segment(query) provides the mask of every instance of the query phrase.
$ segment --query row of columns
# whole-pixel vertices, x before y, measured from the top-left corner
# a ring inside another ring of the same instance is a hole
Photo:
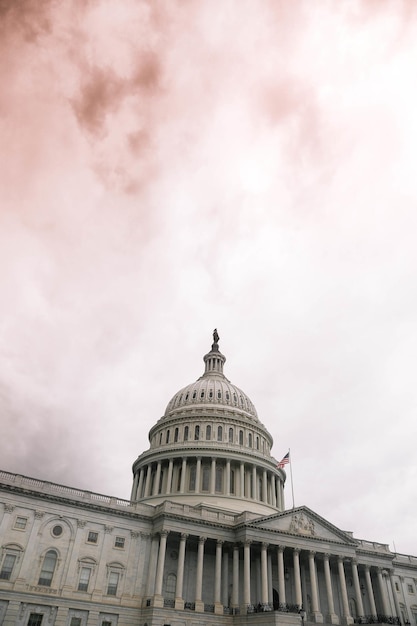
[[[243,546],[243,588],[241,593],[239,576],[240,546],[236,544],[232,546],[232,585],[231,608],[238,608],[242,596],[244,609],[251,605],[251,541],[244,541]],[[229,587],[229,560],[223,558],[223,540],[217,540],[215,555],[214,602],[215,613],[223,613],[223,605],[228,606],[227,592]],[[155,601],[163,606],[162,588],[168,531],[160,532],[158,551],[158,536],[154,536],[149,567],[149,571],[156,571],[154,590]],[[262,543],[260,547],[260,603],[267,606],[272,600],[272,572],[271,557],[272,551],[267,543]],[[311,606],[311,614],[309,618],[317,622],[323,622],[318,590],[316,552],[308,551],[308,566],[310,578]],[[324,576],[328,612],[325,620],[336,625],[340,621],[336,614],[329,553],[319,555],[323,558]],[[175,608],[184,609],[183,589],[187,534],[181,534],[179,547],[176,579]],[[343,556],[336,556],[343,622],[347,624],[353,623],[353,618],[350,612],[344,562]],[[204,611],[202,592],[205,537],[199,537],[198,542],[195,593],[195,610]],[[293,548],[292,553],[294,602],[300,609],[303,605],[302,581],[300,562],[300,548]],[[284,546],[275,546],[277,558],[277,569],[278,589],[280,605],[287,604],[286,594],[284,556]],[[358,618],[365,616],[357,561],[350,559]],[[377,616],[377,610],[369,565],[363,565],[368,598],[372,615]],[[383,614],[388,616],[391,612],[381,568],[376,568]],[[389,577],[394,599],[397,616],[401,615],[398,600],[396,596],[392,571],[390,569]],[[152,580],[148,577],[147,596],[152,595]],[[221,589],[225,590],[225,596],[221,597]]]
[[[283,487],[282,483],[275,474],[264,468],[260,468],[255,464],[249,465],[243,462],[237,463],[232,468],[230,459],[225,460],[221,459],[221,466],[224,470],[223,485],[222,493],[227,496],[234,495],[258,500],[283,510],[284,506]],[[169,495],[174,492],[183,494],[189,491],[186,487],[187,470],[190,465],[188,458],[183,458],[181,463],[177,464],[177,471],[181,471],[181,478],[178,490],[173,488],[174,460],[170,458],[167,468],[162,460],[155,463],[150,463],[135,473],[131,499],[135,501],[142,498],[160,495]],[[210,468],[209,493],[214,494],[216,490],[216,471],[218,462],[218,458],[212,457],[210,461]],[[195,462],[196,472],[195,481],[196,489],[191,493],[199,493],[201,484],[202,458],[198,456]],[[234,489],[235,493],[231,493],[231,469],[235,470]],[[161,474],[166,471],[166,480],[160,490],[161,480]],[[259,478],[262,486],[258,488]]]

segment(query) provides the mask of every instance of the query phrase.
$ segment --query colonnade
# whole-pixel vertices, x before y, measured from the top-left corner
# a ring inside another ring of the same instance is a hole
[[[218,457],[199,457],[185,457],[154,462],[150,462],[135,472],[131,500],[135,501],[153,496],[178,494],[199,493],[211,494],[220,493],[226,496],[234,496],[251,499],[265,503],[280,510],[284,510],[284,503],[283,484],[275,472],[256,464],[243,461],[237,462]]]
[[[178,560],[176,569],[175,608],[183,609],[186,602],[193,604],[196,611],[204,611],[209,604],[215,613],[222,614],[224,610],[246,612],[257,606],[262,610],[291,610],[296,611],[302,607],[306,610],[310,621],[338,624],[353,624],[354,618],[363,618],[367,615],[401,616],[400,609],[395,589],[392,571],[360,563],[354,558],[279,545],[272,545],[248,540],[234,544],[201,536],[197,538],[195,578],[195,588],[184,591],[184,576],[186,557],[188,534],[184,533],[179,536]],[[147,598],[153,597],[156,605],[163,606],[164,596],[163,581],[168,532],[163,530],[159,535],[153,535],[149,571],[156,571],[155,581],[148,577]],[[215,542],[214,562],[208,568],[205,560],[205,546],[207,541]],[[388,592],[388,583],[391,587],[395,605],[395,612],[391,607]],[[356,604],[356,615],[351,615],[350,604],[353,598]],[[366,613],[364,605],[365,596],[367,604]],[[192,545],[195,553],[195,536]],[[203,600],[203,578],[205,582]],[[346,583],[349,576],[349,590]],[[190,593],[194,594],[190,600]]]

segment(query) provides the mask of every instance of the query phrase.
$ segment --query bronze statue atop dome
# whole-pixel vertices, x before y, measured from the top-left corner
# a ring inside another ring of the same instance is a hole
[[[217,331],[217,327],[213,332],[213,338],[212,351],[217,351],[219,350],[218,343],[220,338]]]

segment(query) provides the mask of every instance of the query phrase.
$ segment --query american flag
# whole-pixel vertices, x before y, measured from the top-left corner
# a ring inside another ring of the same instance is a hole
[[[287,453],[277,465],[277,468],[284,468],[284,466],[290,462],[290,455],[289,450]]]

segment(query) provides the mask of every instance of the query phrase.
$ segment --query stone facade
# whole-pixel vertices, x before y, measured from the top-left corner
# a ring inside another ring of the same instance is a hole
[[[251,400],[222,374],[225,357],[218,350],[218,336],[205,358],[205,372],[197,381],[177,393],[149,434],[150,448],[134,462],[131,501],[126,501],[5,472],[0,472],[0,624],[7,626],[175,626],[300,624],[306,622],[333,624],[376,623],[417,624],[417,557],[391,553],[387,545],[355,539],[352,534],[342,531],[304,506],[285,511],[284,494],[285,472],[271,455],[272,437],[260,422]]]

